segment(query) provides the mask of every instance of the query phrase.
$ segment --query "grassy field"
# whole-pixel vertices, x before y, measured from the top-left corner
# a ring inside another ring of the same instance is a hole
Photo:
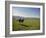
[[[40,30],[40,19],[38,18],[25,18],[23,23],[18,23],[20,22],[15,19],[14,18],[12,24],[13,22],[12,26],[12,30],[14,31],[18,31],[27,30]]]

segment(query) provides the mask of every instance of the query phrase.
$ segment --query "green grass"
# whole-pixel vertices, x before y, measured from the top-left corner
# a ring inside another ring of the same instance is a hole
[[[13,26],[12,30],[14,31],[18,31],[27,30],[40,30],[40,19],[38,18],[25,18],[23,23],[18,23],[20,22],[15,19],[14,18],[13,22],[12,28]]]

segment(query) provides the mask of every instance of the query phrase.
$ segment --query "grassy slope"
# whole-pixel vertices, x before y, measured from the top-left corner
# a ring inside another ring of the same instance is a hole
[[[30,18],[26,18],[26,20],[25,18],[23,23],[19,23],[18,21],[14,19],[13,22],[13,31],[24,30],[39,30],[40,28],[40,19],[34,18],[30,19],[32,18],[28,19]]]

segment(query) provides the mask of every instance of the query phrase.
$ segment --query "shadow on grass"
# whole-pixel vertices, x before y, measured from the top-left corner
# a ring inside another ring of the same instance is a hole
[[[30,27],[28,26],[23,24],[19,24],[19,25],[27,27]]]

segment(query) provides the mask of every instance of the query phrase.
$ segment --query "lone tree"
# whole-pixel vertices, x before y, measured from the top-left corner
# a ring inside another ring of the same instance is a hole
[[[22,23],[24,22],[24,18],[22,17],[20,17],[19,22]]]

